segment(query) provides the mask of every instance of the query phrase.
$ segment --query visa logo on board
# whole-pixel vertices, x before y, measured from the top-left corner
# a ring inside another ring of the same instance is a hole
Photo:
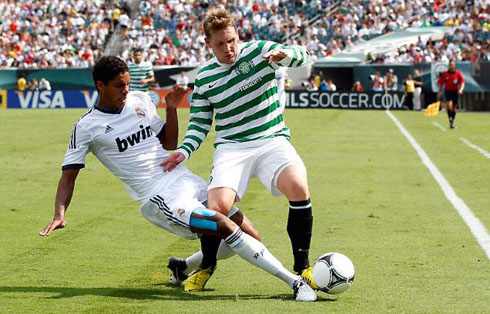
[[[15,94],[17,94],[20,108],[25,109],[31,108],[34,109],[44,109],[51,108],[49,109],[60,108],[66,108],[67,104],[65,98],[65,94],[63,90],[58,90],[56,91],[15,91]],[[83,95],[83,106],[79,104],[68,104],[68,107],[88,107],[89,108],[93,107],[96,103],[98,95],[96,92],[91,93],[86,90],[81,91],[76,91]],[[74,101],[73,97],[68,97],[70,102]],[[80,100],[76,102],[82,102],[81,98]]]
[[[65,108],[65,103],[62,91],[30,91],[24,92],[20,91],[16,91],[17,96],[18,95],[21,108],[25,109],[30,107],[31,108]]]

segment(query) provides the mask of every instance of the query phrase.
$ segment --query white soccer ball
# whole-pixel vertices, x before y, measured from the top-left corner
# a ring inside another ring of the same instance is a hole
[[[340,294],[347,290],[352,284],[355,274],[354,266],[351,260],[346,256],[340,253],[335,252],[331,252],[323,255],[317,259],[313,268],[313,280],[320,290],[330,294]]]

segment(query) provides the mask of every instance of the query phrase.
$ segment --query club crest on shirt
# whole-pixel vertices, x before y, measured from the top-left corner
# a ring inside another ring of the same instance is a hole
[[[144,118],[146,115],[144,111],[140,108],[139,107],[135,107],[135,111],[137,116],[140,118]]]
[[[243,61],[236,67],[235,71],[236,71],[238,75],[247,75],[253,69],[254,65],[252,61]]]
[[[178,209],[177,210],[177,214],[182,217],[185,212],[185,210],[181,208],[180,208]]]

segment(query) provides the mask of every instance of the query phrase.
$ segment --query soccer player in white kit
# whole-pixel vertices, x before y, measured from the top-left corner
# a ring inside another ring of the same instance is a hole
[[[73,194],[76,179],[79,172],[85,165],[85,157],[90,151],[115,175],[122,180],[128,193],[136,200],[141,202],[141,212],[144,217],[156,226],[187,239],[196,239],[203,235],[220,237],[232,251],[247,261],[281,279],[293,289],[296,301],[313,301],[317,298],[316,294],[301,277],[291,273],[272,255],[262,243],[246,233],[232,220],[218,212],[206,208],[203,203],[206,199],[206,183],[183,166],[179,166],[172,172],[163,172],[159,162],[169,156],[165,149],[175,149],[177,145],[178,129],[176,107],[186,90],[175,86],[167,98],[166,122],[158,116],[149,96],[142,92],[129,92],[130,75],[126,63],[117,57],[107,56],[100,59],[93,68],[94,81],[99,94],[98,104],[81,116],[79,120],[74,124],[62,167],[62,173],[58,186],[53,220],[40,232],[40,236],[48,236],[52,231],[66,226],[65,214]]]
[[[294,45],[288,46],[265,40],[240,43],[235,21],[229,12],[223,9],[209,9],[204,19],[203,26],[207,45],[212,48],[214,56],[203,65],[196,77],[190,112],[190,119],[187,132],[183,142],[172,156],[162,162],[166,171],[171,171],[174,167],[190,157],[200,146],[208,134],[214,118],[216,123],[216,137],[212,171],[208,188],[208,207],[227,215],[233,207],[234,202],[240,200],[246,191],[252,177],[257,177],[271,194],[275,196],[285,195],[289,202],[289,212],[287,226],[287,231],[291,241],[294,260],[293,270],[305,279],[313,288],[317,288],[313,281],[312,268],[309,264],[309,253],[313,223],[312,208],[304,163],[289,141],[290,133],[284,122],[282,113],[284,108],[278,95],[276,72],[280,67],[297,67],[306,64],[309,59],[309,53],[304,46]],[[209,277],[213,267],[196,272],[194,276]],[[218,249],[219,243],[214,243],[214,250]]]

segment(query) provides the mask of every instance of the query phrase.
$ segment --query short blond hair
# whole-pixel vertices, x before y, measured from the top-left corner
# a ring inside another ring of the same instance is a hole
[[[218,8],[213,8],[208,10],[202,24],[205,35],[209,39],[211,36],[212,32],[219,30],[224,29],[231,26],[236,29],[235,21],[233,17],[230,12],[224,9]]]

